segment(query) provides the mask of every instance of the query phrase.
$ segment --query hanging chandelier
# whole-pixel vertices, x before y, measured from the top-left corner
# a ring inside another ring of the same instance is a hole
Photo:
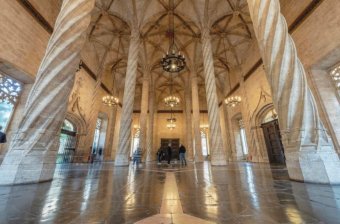
[[[112,95],[107,95],[102,98],[102,103],[107,106],[112,107],[117,106],[119,103],[119,98]],[[114,85],[115,75],[116,69],[114,68],[112,80],[112,93],[114,93]],[[118,59],[115,61],[118,61],[120,46],[121,39],[119,38],[117,54],[116,58]]]
[[[170,0],[169,3],[170,7],[169,14],[169,30],[167,31],[167,35],[169,38],[169,50],[163,57],[161,60],[161,64],[163,68],[164,71],[171,73],[177,73],[181,71],[185,68],[186,64],[185,60],[185,56],[180,53],[177,49],[175,42],[174,18],[174,4],[173,0]]]
[[[104,104],[111,107],[113,106],[117,106],[119,104],[119,100],[118,98],[111,95],[106,95],[108,96],[104,96],[102,99],[103,104]]]
[[[225,103],[226,105],[231,107],[235,107],[239,104],[241,103],[241,97],[239,96],[229,96],[231,97],[227,97],[225,100]]]
[[[242,98],[239,96],[228,96],[224,101],[226,105],[231,107],[235,107],[239,104],[241,103]],[[223,42],[225,58],[227,60],[226,50],[225,41],[223,37]],[[228,74],[229,84],[229,90],[231,90],[231,85],[230,74]]]
[[[167,122],[168,122],[166,126],[167,128],[171,130],[175,129],[176,125],[175,122],[177,121],[176,118],[173,117],[173,112],[171,108],[170,117],[171,118],[167,118]]]
[[[174,123],[169,123],[166,125],[168,129],[172,130],[176,128],[176,124]]]
[[[164,97],[164,102],[166,106],[168,106],[172,108],[176,106],[180,103],[180,99],[177,97],[173,95],[171,95],[169,96],[165,98]]]

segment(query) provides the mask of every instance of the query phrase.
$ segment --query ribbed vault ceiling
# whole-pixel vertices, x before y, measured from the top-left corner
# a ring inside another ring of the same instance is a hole
[[[163,72],[160,66],[160,59],[169,49],[169,40],[167,34],[169,27],[169,0],[97,0],[90,27],[87,48],[94,52],[98,65],[102,64],[103,68],[111,74],[118,92],[122,92],[123,88],[127,62],[130,32],[134,28],[138,28],[142,38],[139,61],[135,108],[138,109],[141,95],[141,86],[143,77],[152,79],[156,90],[156,95],[159,103],[168,94],[170,81],[169,74]],[[219,97],[223,96],[229,69],[239,65],[244,61],[245,53],[249,47],[253,36],[252,28],[246,0],[174,0],[175,42],[179,50],[185,54],[187,61],[187,69],[179,74],[174,74],[174,90],[183,101],[184,97],[184,87],[189,85],[187,76],[191,73],[199,75],[200,96],[205,97],[202,55],[200,40],[202,24],[209,24],[214,58],[215,72]]]

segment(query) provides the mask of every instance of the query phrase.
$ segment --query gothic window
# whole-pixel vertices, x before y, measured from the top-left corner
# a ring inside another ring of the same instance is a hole
[[[336,66],[332,69],[331,68],[330,75],[331,77],[338,94],[340,95],[340,64],[339,64]]]
[[[22,90],[22,85],[17,81],[1,73],[0,74],[0,125],[4,128],[6,128],[10,119],[11,116],[14,108],[17,102],[19,97]]]
[[[244,126],[243,120],[239,120],[240,132],[241,141],[242,149],[244,155],[248,155],[248,147],[247,143],[246,134]]]
[[[98,118],[96,122],[96,127],[94,135],[94,139],[92,147],[92,153],[97,153],[97,150],[99,146],[99,139],[102,126],[102,121],[104,121],[100,118]]]

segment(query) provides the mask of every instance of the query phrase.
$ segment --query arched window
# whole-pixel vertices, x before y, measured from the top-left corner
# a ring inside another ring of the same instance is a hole
[[[332,68],[330,72],[330,75],[332,79],[337,92],[338,96],[340,96],[340,64],[338,64],[338,65]]]
[[[242,151],[245,156],[248,155],[248,147],[247,143],[246,134],[244,126],[243,121],[241,118],[239,121],[240,130],[240,134],[242,149]]]
[[[1,73],[0,74],[0,126],[1,126],[5,129],[7,127],[14,109],[17,103],[22,90],[22,86],[19,82],[12,78]]]
[[[74,153],[75,153],[76,143],[76,132],[77,132],[76,128],[69,120],[65,119],[62,126],[60,134],[60,143],[56,162],[59,163],[67,163],[72,162]]]
[[[140,143],[140,128],[136,126],[134,128],[134,132],[132,145],[131,149],[130,156],[132,156],[134,151],[136,150]]]
[[[201,142],[202,152],[203,156],[208,156],[210,154],[208,142],[208,138],[207,133],[208,135],[208,130],[205,128],[201,128]]]

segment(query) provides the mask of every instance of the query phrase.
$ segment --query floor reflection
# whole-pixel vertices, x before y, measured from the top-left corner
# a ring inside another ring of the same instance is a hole
[[[129,167],[114,167],[112,163],[108,163],[88,165],[59,165],[56,170],[54,181],[47,183],[7,187],[0,187],[0,223],[128,223],[133,223],[137,221],[159,213],[161,208],[166,174],[170,172],[175,174],[179,196],[184,213],[217,223],[339,223],[340,217],[340,186],[315,185],[293,182],[289,180],[286,168],[278,166],[272,167],[265,164],[233,163],[223,167],[215,167],[206,162],[194,165],[190,164],[186,167],[174,166],[170,168],[166,166],[162,168],[152,164],[141,168]]]

